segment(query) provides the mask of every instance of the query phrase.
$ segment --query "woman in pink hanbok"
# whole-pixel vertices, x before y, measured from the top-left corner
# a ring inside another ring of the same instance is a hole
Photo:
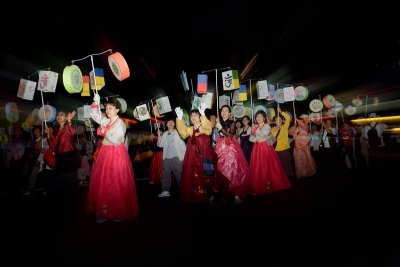
[[[317,166],[312,156],[309,144],[311,135],[308,130],[308,126],[302,120],[295,118],[296,125],[290,128],[289,134],[293,136],[294,140],[294,159],[296,175],[297,178],[307,177],[315,175],[317,171]]]
[[[229,190],[235,197],[235,201],[239,202],[247,195],[251,192],[251,186],[249,169],[249,165],[245,157],[241,147],[237,139],[235,122],[230,119],[231,108],[225,104],[220,110],[221,119],[218,119],[216,126],[218,130],[220,138],[215,147],[215,152],[218,158],[218,169],[230,182]]]
[[[266,123],[266,113],[261,110],[255,113],[257,125],[254,125],[250,136],[250,141],[254,143],[251,156],[250,170],[253,189],[255,194],[260,194],[283,190],[292,187],[279,158],[272,145],[273,136],[272,136],[270,131],[271,129],[270,125]]]
[[[117,115],[120,110],[120,104],[117,99],[111,98],[106,104],[105,112],[108,118],[103,117],[97,105],[92,103],[91,117],[100,125],[97,130],[97,134],[104,137],[102,143],[97,159],[93,164],[87,201],[87,212],[96,216],[96,222],[101,223],[110,220],[118,221],[125,220],[136,220],[139,208],[136,191],[133,169],[132,165],[125,142],[126,125]]]

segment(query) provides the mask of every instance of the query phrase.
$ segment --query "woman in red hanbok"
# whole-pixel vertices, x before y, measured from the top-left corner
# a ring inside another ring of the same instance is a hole
[[[229,118],[231,111],[229,106],[223,105],[220,112],[221,116],[216,125],[220,136],[220,138],[215,147],[215,151],[218,158],[218,169],[230,182],[229,191],[235,196],[235,200],[239,201],[251,192],[251,183],[249,169],[249,165],[244,155],[244,154],[235,134],[236,129],[235,122]]]
[[[106,114],[108,118],[102,117],[101,113],[96,104],[92,104],[91,117],[100,125],[97,130],[97,134],[104,137],[97,159],[94,163],[90,179],[90,183],[87,204],[87,212],[96,216],[96,222],[100,223],[109,220],[121,221],[122,220],[133,220],[137,218],[138,214],[138,204],[132,164],[126,147],[124,141],[126,130],[125,124],[117,115],[120,110],[120,102],[113,98],[108,100],[106,107]]]
[[[161,183],[162,178],[163,160],[163,149],[157,146],[158,139],[162,138],[159,135],[157,138],[153,138],[153,142],[151,146],[151,150],[153,151],[153,155],[150,162],[149,181],[150,184],[157,184]]]
[[[251,176],[251,180],[253,187],[254,194],[260,194],[282,190],[290,188],[291,185],[279,158],[273,147],[271,142],[272,138],[270,131],[271,129],[270,125],[266,123],[266,113],[261,110],[256,113],[256,119],[257,125],[253,127],[250,137],[250,141],[254,143],[251,156],[250,170]]]
[[[202,162],[202,157],[209,159],[211,159],[213,155],[210,138],[212,130],[211,123],[204,114],[205,107],[202,107],[198,110],[191,110],[190,119],[193,126],[186,126],[183,120],[183,110],[179,107],[175,109],[176,115],[177,113],[176,127],[180,136],[184,141],[187,137],[186,150],[182,166],[180,194],[180,199],[181,203],[199,203],[208,201],[209,197],[209,193],[205,183]]]

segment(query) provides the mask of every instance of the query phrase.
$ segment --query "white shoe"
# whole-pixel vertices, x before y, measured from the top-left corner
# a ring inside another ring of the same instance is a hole
[[[168,191],[163,191],[162,193],[157,196],[161,198],[166,197],[170,197],[170,192]]]

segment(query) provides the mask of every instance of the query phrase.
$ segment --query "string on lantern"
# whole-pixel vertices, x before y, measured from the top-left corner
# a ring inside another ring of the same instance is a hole
[[[93,57],[94,56],[102,55],[109,52],[110,53],[112,53],[112,49],[109,49],[99,53],[90,54],[82,58],[76,59],[71,61],[73,65],[75,61],[81,61],[86,59],[90,57],[91,61],[92,69],[93,73],[94,87],[93,91],[94,95],[93,101],[97,104],[99,113],[101,114],[100,102],[100,98],[97,87],[95,70],[94,66]],[[101,124],[103,122],[102,118],[101,120]]]

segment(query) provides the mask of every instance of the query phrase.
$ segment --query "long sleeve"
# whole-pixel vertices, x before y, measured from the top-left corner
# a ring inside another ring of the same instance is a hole
[[[223,127],[218,131],[221,133],[226,137],[231,137],[235,135],[236,131],[236,127],[234,122],[229,120],[225,121],[227,122],[223,121],[222,125]],[[229,124],[228,125],[228,126],[225,125]]]
[[[281,115],[284,117],[285,121],[282,125],[281,127],[283,127],[287,129],[289,129],[289,127],[291,123],[290,119],[290,115],[289,114],[285,112],[281,112]]]
[[[211,135],[212,131],[212,128],[211,123],[207,118],[206,116],[201,116],[200,118],[201,124],[200,128],[200,132],[205,134],[207,135]]]
[[[164,148],[166,144],[167,140],[168,131],[167,131],[162,134],[161,139],[158,146]]]
[[[184,140],[190,136],[194,135],[193,134],[193,127],[187,127],[183,120],[177,119],[176,120],[176,127],[180,136]]]
[[[106,144],[107,144],[107,142],[114,145],[118,145],[124,142],[126,130],[126,126],[124,122],[120,119],[118,119],[107,132],[105,136],[105,142],[103,139],[103,143]]]
[[[100,125],[102,125],[102,122],[105,126],[110,120],[104,116],[103,115],[99,109],[100,108],[92,108],[94,107],[90,108],[90,112],[89,114],[92,119],[97,123]]]
[[[269,124],[265,124],[261,129],[257,127],[252,133],[250,136],[249,140],[252,142],[254,142],[258,139],[268,139],[270,138],[271,128]]]

